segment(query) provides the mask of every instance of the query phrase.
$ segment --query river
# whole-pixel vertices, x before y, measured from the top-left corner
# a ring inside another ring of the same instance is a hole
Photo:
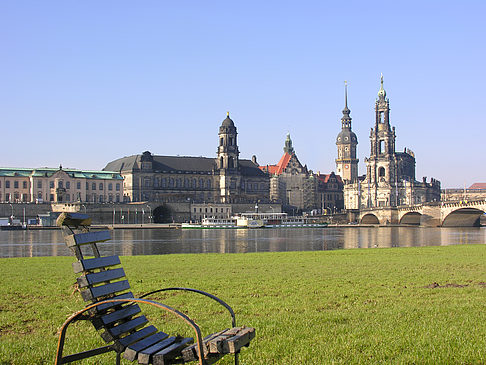
[[[102,255],[151,255],[181,253],[232,253],[329,250],[338,249],[425,246],[439,246],[459,244],[486,244],[486,227],[478,228],[436,228],[414,227],[351,227],[300,228],[228,229],[192,230],[170,229],[121,229],[112,231],[113,240],[99,244]],[[0,231],[0,257],[69,256],[71,252],[65,247],[61,230],[28,230],[26,231]]]

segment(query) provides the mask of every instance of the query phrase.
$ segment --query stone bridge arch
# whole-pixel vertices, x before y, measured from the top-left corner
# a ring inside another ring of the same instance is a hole
[[[362,224],[366,224],[379,225],[380,223],[380,222],[377,216],[371,213],[366,213],[361,219],[360,223]]]
[[[459,208],[451,211],[445,216],[442,222],[442,227],[480,227],[480,217],[486,212],[483,210],[478,208],[466,207],[463,208],[459,207]]]
[[[418,212],[414,211],[410,212],[408,212],[404,214],[403,215],[399,220],[399,224],[408,225],[420,225],[421,223],[422,214]]]

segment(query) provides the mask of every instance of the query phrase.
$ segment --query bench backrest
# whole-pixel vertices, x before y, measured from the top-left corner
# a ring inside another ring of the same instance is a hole
[[[81,274],[77,279],[77,286],[85,302],[96,303],[108,299],[126,299],[135,297],[129,290],[130,286],[123,269],[120,265],[120,260],[118,256],[101,256],[97,244],[111,239],[110,231],[106,230],[100,231],[89,231],[91,220],[87,215],[78,213],[62,213],[58,219],[57,224],[62,227],[66,244],[73,252],[78,260],[72,264],[75,273]],[[112,303],[101,304],[91,311],[91,322],[97,330],[103,330],[101,336],[107,342],[115,341],[114,347],[117,352],[122,352],[126,347],[142,338],[157,332],[156,327],[148,325],[148,321],[145,316],[140,315],[141,310],[138,304],[110,302]]]

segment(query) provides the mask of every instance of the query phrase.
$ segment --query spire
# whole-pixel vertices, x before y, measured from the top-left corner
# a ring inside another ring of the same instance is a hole
[[[386,97],[386,91],[384,90],[383,83],[383,75],[381,72],[381,84],[380,89],[378,93],[378,97],[381,99],[385,99]]]
[[[347,81],[344,82],[345,86],[345,106],[342,112],[343,113],[343,117],[341,118],[342,124],[342,128],[345,129],[351,129],[351,122],[352,118],[350,116],[350,109],[348,108],[347,87]]]
[[[292,146],[292,141],[290,137],[290,133],[288,133],[286,139],[284,148],[284,152],[290,154],[290,155],[294,154],[294,150]]]

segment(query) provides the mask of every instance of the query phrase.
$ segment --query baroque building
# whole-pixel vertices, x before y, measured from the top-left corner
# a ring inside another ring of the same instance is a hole
[[[139,202],[143,201],[162,202],[223,203],[225,204],[236,203],[269,202],[269,175],[259,169],[255,156],[250,160],[240,159],[237,138],[237,129],[228,114],[219,128],[217,154],[216,158],[181,156],[165,156],[155,155],[148,151],[141,154],[120,158],[108,163],[103,170],[116,171],[124,177],[124,202]]]
[[[396,134],[395,129],[390,123],[390,112],[389,101],[383,86],[383,76],[381,76],[381,84],[375,104],[375,124],[370,133],[370,156],[365,159],[366,169],[366,176],[347,181],[344,187],[344,197],[346,209],[357,209],[377,207],[395,207],[401,205],[410,205],[434,201],[440,201],[440,182],[434,179],[428,183],[425,178],[421,182],[415,180],[415,154],[406,147],[403,152],[396,152],[395,147]]]
[[[283,150],[284,152],[279,162],[275,165],[260,166],[260,169],[270,174],[270,197],[271,201],[283,204],[286,209],[291,212],[316,210],[322,212],[334,212],[343,208],[343,186],[341,178],[333,173],[320,175],[320,173],[315,174],[300,162],[292,145],[292,141],[289,134],[287,134]]]
[[[123,179],[121,175],[115,172],[107,171],[84,171],[72,169],[64,169],[60,165],[59,169],[53,168],[0,168],[0,202],[15,203],[40,203],[45,202],[54,203],[85,202],[92,203],[121,202],[123,191]]]

